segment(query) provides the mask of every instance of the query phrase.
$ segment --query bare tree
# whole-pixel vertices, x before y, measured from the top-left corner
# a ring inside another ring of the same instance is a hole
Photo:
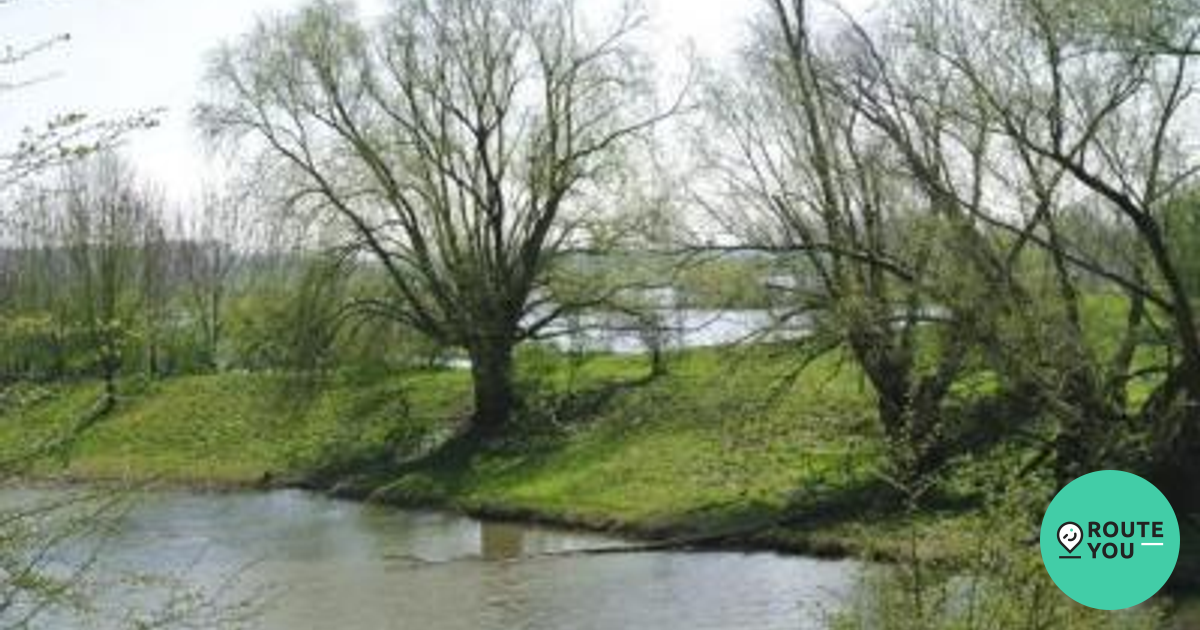
[[[114,153],[106,152],[96,154],[67,168],[64,173],[61,215],[62,242],[70,263],[78,316],[89,332],[100,372],[105,384],[105,395],[99,415],[113,407],[117,399],[117,377],[126,360],[124,349],[133,325],[134,302],[142,257],[142,234],[158,210],[154,197],[139,185],[130,166]]]
[[[247,241],[246,232],[250,227],[242,208],[246,202],[244,195],[231,192],[222,192],[209,188],[203,192],[199,212],[183,220],[178,231],[182,240],[179,253],[182,274],[187,283],[185,298],[192,317],[198,325],[202,337],[205,364],[213,371],[219,368],[220,348],[224,331],[226,300],[232,275],[239,261],[238,244]]]
[[[790,292],[793,315],[812,314],[816,333],[805,342],[818,353],[845,347],[859,364],[876,395],[879,417],[892,448],[893,472],[907,488],[924,488],[945,458],[944,404],[955,382],[971,367],[970,359],[980,339],[990,334],[987,321],[979,316],[994,282],[995,253],[968,219],[960,198],[979,198],[983,181],[976,169],[943,169],[954,145],[968,165],[982,158],[972,139],[957,139],[939,117],[938,93],[935,85],[904,87],[920,77],[899,78],[903,69],[879,51],[875,38],[849,19],[838,48],[822,52],[814,35],[807,1],[770,0],[758,27],[758,46],[747,53],[748,78],[716,87],[712,101],[718,146],[712,157],[724,182],[724,193],[713,214],[742,242],[736,247],[759,250],[792,260],[799,276]]]
[[[471,358],[475,401],[474,432],[493,433],[506,425],[514,405],[513,350],[576,304],[557,303],[545,279],[566,249],[579,245],[579,228],[596,209],[587,200],[621,166],[623,149],[676,108],[658,109],[651,99],[646,69],[628,41],[643,21],[627,9],[608,30],[594,36],[568,0],[406,0],[373,28],[363,27],[344,6],[318,1],[290,17],[266,22],[237,45],[218,50],[209,69],[214,98],[197,111],[202,126],[216,139],[252,138],[292,178],[291,201],[343,227],[348,255],[367,254],[388,273],[390,294],[357,301],[355,308],[396,320],[444,344],[465,348]]]
[[[1064,349],[1049,376],[1039,379],[1064,421],[1056,443],[1060,483],[1111,461],[1112,431],[1129,425],[1149,432],[1154,470],[1173,500],[1189,494],[1177,485],[1200,450],[1200,333],[1179,254],[1169,243],[1168,211],[1190,195],[1200,169],[1186,149],[1195,139],[1187,122],[1196,87],[1195,51],[1200,32],[1195,4],[1186,0],[1160,0],[1138,3],[1014,0],[998,3],[955,3],[929,0],[915,3],[909,39],[985,114],[968,116],[993,136],[998,149],[989,166],[1010,204],[996,205],[976,216],[1015,240],[1014,256],[1032,250],[1049,259],[1061,321],[1051,347]],[[1126,324],[1112,350],[1102,354],[1086,342],[1086,280],[1094,280],[1125,297]],[[1153,393],[1139,402],[1129,396],[1130,383],[1154,377]],[[1101,227],[1116,238],[1093,239],[1073,227],[1083,223]],[[1170,352],[1140,353],[1151,339],[1168,347]]]
[[[159,207],[143,218],[136,248],[140,260],[139,281],[140,303],[137,307],[141,315],[139,326],[142,332],[143,365],[146,373],[151,377],[161,376],[165,368],[163,344],[170,319],[170,249],[161,214],[161,195],[147,189],[146,193]]]
[[[36,186],[45,175],[115,143],[129,131],[155,125],[152,111],[117,120],[93,121],[79,112],[53,116],[44,126],[27,131],[15,147],[0,147],[0,218],[0,236],[6,248],[15,245],[20,251],[4,261],[5,272],[16,275],[22,290],[18,296],[6,295],[3,307],[25,306],[50,316],[51,339],[40,340],[55,357],[55,377],[64,375],[67,318],[64,298],[68,263],[58,240],[61,228],[70,224],[58,212],[64,202]],[[122,498],[106,490],[97,496],[5,501],[0,513],[0,628],[26,628],[42,623],[65,620],[60,614],[76,612],[88,596],[88,574],[93,568],[101,536]],[[0,47],[0,94],[9,105],[18,90],[47,78],[23,76],[21,63],[69,38],[59,34],[26,46],[10,44]],[[17,450],[0,456],[0,477],[10,480],[33,463],[60,452],[77,436],[71,435],[45,443],[31,435]],[[6,381],[0,388],[5,413],[20,413],[25,402],[19,392],[13,397]],[[5,344],[0,350],[7,357],[13,349]],[[0,14],[12,2],[0,0]],[[15,305],[7,298],[18,297],[21,304]],[[143,623],[137,627],[161,627]]]

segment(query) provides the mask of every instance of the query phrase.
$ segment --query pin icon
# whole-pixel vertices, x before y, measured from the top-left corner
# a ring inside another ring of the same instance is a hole
[[[1071,553],[1078,547],[1082,540],[1082,530],[1078,524],[1071,522],[1066,522],[1061,525],[1057,532],[1057,538],[1061,545],[1066,549],[1068,554]]]

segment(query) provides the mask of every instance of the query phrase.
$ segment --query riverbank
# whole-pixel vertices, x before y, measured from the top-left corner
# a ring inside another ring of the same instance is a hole
[[[917,515],[905,512],[882,477],[882,449],[869,390],[850,363],[828,356],[797,375],[794,354],[763,347],[738,350],[696,350],[672,356],[667,375],[651,379],[643,358],[598,356],[577,364],[556,355],[523,355],[519,371],[528,403],[506,441],[471,450],[430,452],[470,414],[470,384],[465,372],[430,370],[383,376],[340,374],[314,381],[276,374],[227,373],[127,384],[115,412],[77,435],[76,418],[87,417],[101,390],[94,382],[9,388],[0,402],[0,462],[35,451],[48,455],[24,471],[27,478],[50,483],[142,483],[210,490],[300,486],[332,494],[405,507],[432,507],[485,518],[572,527],[646,539],[649,546],[755,549],[827,557],[906,561],[914,551],[924,560],[960,569],[992,556],[1008,557],[1025,533],[1008,531],[982,513],[983,495],[1027,461],[1030,453],[1010,443],[989,440],[986,418],[958,429],[980,439],[958,442],[951,473]],[[1174,610],[1178,627],[1188,627],[1200,614],[1192,599]]]
[[[558,524],[656,539],[775,549],[823,556],[892,557],[908,551],[910,521],[897,511],[877,473],[880,449],[868,390],[850,365],[830,356],[797,376],[794,356],[762,349],[692,351],[672,357],[669,374],[650,380],[643,358],[600,356],[566,366],[562,357],[533,354],[522,358],[521,374],[529,399],[510,440],[474,452],[429,458],[400,476],[397,465],[421,454],[469,414],[469,382],[462,371],[430,370],[383,378],[339,374],[316,383],[271,374],[228,374],[183,377],[129,387],[115,413],[81,435],[59,457],[32,468],[34,477],[75,481],[133,481],[216,488],[298,484],[395,505],[448,508],[477,516]],[[27,388],[24,403],[6,413],[0,426],[0,449],[13,455],[33,444],[60,441],[99,392],[93,384]],[[971,465],[953,481],[943,506],[919,517],[924,539],[948,541],[973,517]],[[921,550],[933,558],[958,553],[953,545],[937,544]]]

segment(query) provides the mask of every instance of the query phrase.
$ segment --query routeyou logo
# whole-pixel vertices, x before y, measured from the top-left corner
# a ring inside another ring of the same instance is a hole
[[[1160,590],[1174,570],[1180,549],[1180,530],[1172,506],[1155,486],[1137,475],[1120,471],[1100,471],[1080,477],[1061,490],[1051,503],[1041,524],[1040,547],[1044,563],[1051,578],[1065,594],[1083,605],[1104,610],[1122,609],[1142,603]]]

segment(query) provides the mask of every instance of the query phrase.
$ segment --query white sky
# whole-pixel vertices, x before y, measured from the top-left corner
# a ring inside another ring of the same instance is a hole
[[[142,173],[163,185],[173,203],[184,203],[195,194],[201,181],[210,175],[204,148],[191,124],[191,110],[201,93],[206,51],[249,30],[257,17],[299,6],[304,0],[20,0],[0,6],[0,46],[24,47],[59,33],[70,33],[71,41],[18,66],[19,74],[0,73],[0,83],[48,75],[54,76],[30,87],[0,95],[0,150],[14,146],[25,126],[38,126],[56,113],[83,111],[95,117],[115,116],[147,108],[165,107],[161,127],[137,134],[128,142],[128,152]],[[677,67],[689,42],[703,56],[717,63],[730,58],[746,35],[746,21],[763,5],[762,0],[646,0],[656,44],[653,53],[662,67]],[[613,0],[578,0],[589,9]],[[375,7],[381,0],[357,0]],[[868,0],[855,0],[849,4],[864,4]]]

